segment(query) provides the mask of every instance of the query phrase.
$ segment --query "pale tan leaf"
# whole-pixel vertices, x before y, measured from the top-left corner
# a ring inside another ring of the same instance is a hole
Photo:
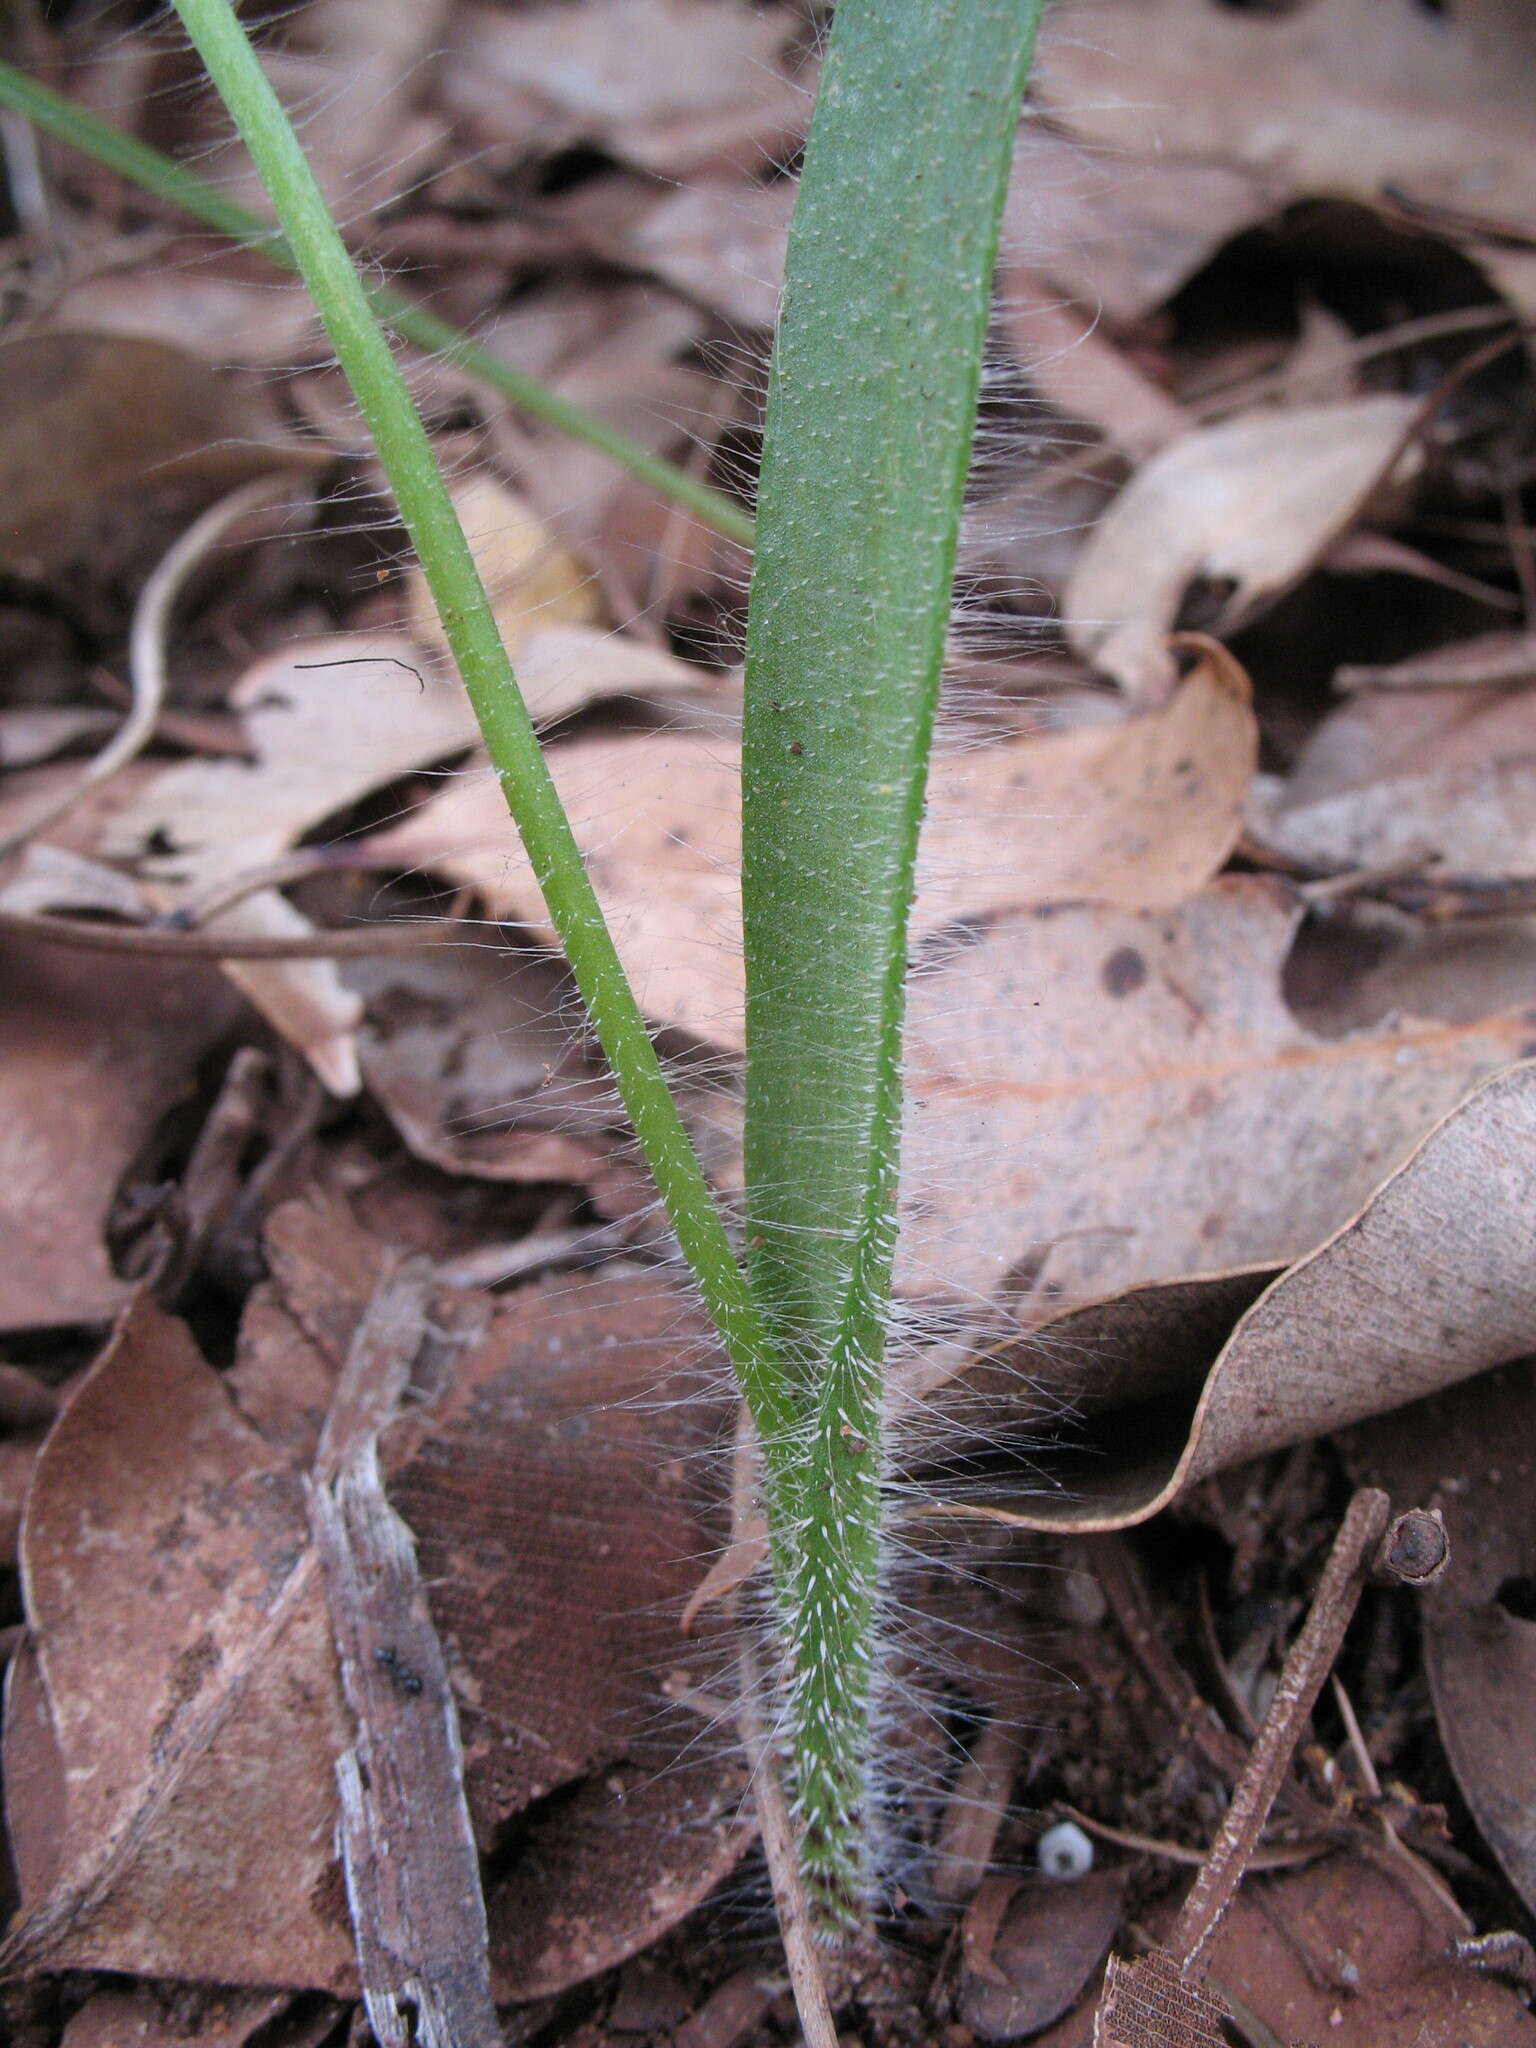
[[[516,663],[525,640],[539,627],[586,626],[597,616],[598,600],[591,578],[567,547],[546,528],[523,498],[489,475],[479,475],[454,490],[454,502],[508,652]],[[422,570],[415,565],[409,578],[408,597],[411,629],[417,641],[437,655],[446,658],[449,648]],[[559,715],[546,706],[534,706],[537,716]]]
[[[1527,222],[1536,217],[1536,127],[1527,86],[1536,58],[1536,20],[1522,0],[1463,0],[1449,9],[1348,0],[1281,8],[1214,6],[1207,0],[1072,0],[1055,12],[1037,63],[1033,90],[1070,131],[1117,149],[1235,162],[1267,172],[1291,190],[1340,192],[1370,201],[1395,191],[1419,202]]]
[[[995,917],[932,956],[912,987],[908,1053],[909,1107],[902,1160],[910,1195],[897,1261],[907,1291],[987,1297],[1022,1269],[1054,1300],[1083,1301],[1139,1282],[1302,1256],[1338,1227],[1468,1088],[1524,1053],[1533,1035],[1524,1007],[1466,1023],[1394,1018],[1330,1039],[1303,1026],[1285,1003],[1280,974],[1302,911],[1286,887],[1262,878],[1227,878],[1170,913],[1075,907]]]
[[[797,187],[790,180],[764,186],[717,179],[694,182],[666,197],[625,233],[624,246],[631,260],[710,309],[743,326],[771,329],[776,320],[790,216]]]
[[[449,107],[490,139],[547,152],[581,141],[607,148],[622,160],[676,176],[715,161],[753,172],[766,152],[775,155],[802,125],[809,110],[805,87],[788,82],[776,64],[788,26],[782,14],[704,0],[593,0],[579,8],[542,5],[512,11],[474,0],[460,8],[455,36],[441,67],[441,89]]]
[[[167,765],[114,815],[103,837],[102,851],[110,857],[138,860],[143,870],[166,882],[201,885],[245,872],[284,851],[323,819],[404,773],[469,746],[478,729],[458,679],[429,669],[413,642],[398,635],[344,634],[293,645],[252,665],[231,693],[232,706],[243,712],[255,759],[202,758]]]
[[[934,761],[914,928],[929,933],[949,920],[1024,902],[1082,898],[1138,905],[1171,905],[1198,888],[1221,866],[1236,838],[1257,745],[1245,676],[1213,643],[1202,643],[1192,673],[1165,707],[1111,725],[1015,739]],[[623,958],[647,1014],[721,1046],[741,1045],[738,750],[735,742],[693,730],[582,738],[551,750],[550,762]],[[549,931],[542,901],[493,779],[467,775],[373,842],[375,851],[475,886],[494,913]]]
[[[1081,551],[1070,576],[1065,601],[1069,635],[1077,652],[1115,680],[1136,701],[1159,700],[1169,689],[1174,671],[1164,642],[1187,586],[1199,576],[1233,581],[1232,617],[1283,591],[1358,512],[1383,479],[1416,409],[1411,399],[1379,394],[1341,404],[1254,415],[1191,433],[1154,456],[1132,478]],[[1396,464],[1400,473],[1413,463],[1411,451]]]

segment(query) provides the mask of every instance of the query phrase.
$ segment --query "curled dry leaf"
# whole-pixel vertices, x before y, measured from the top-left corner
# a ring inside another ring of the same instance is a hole
[[[1136,1290],[1055,1319],[994,1357],[994,1385],[1026,1385],[1034,1408],[1110,1406],[1093,1428],[1094,1451],[1049,1500],[974,1503],[966,1511],[1017,1526],[1101,1531],[1141,1522],[1202,1477],[1408,1403],[1519,1356],[1529,1348],[1536,1304],[1530,1218],[1536,1203],[1536,1061],[1499,1073],[1457,1105],[1350,1220],[1315,1251],[1276,1277],[1261,1269]],[[964,1410],[964,1386],[935,1396]]]
[[[1193,671],[1166,706],[1112,725],[1007,741],[962,755],[942,756],[933,765],[915,927],[918,932],[1016,903],[1071,897],[1165,907],[1199,888],[1222,864],[1235,840],[1257,747],[1244,674],[1214,643],[1201,642]],[[551,765],[627,968],[647,1014],[720,1046],[743,1043],[739,909],[739,753],[735,741],[686,729],[580,739],[551,749]],[[474,885],[494,914],[548,930],[543,903],[493,780],[466,776],[371,843],[377,853]]]
[[[1368,200],[1401,193],[1413,201],[1528,223],[1536,216],[1536,122],[1525,86],[1536,60],[1536,22],[1522,0],[1476,0],[1455,9],[1403,6],[1384,11],[1371,0],[1330,0],[1325,8],[1212,7],[1207,0],[1072,0],[1055,14],[1052,34],[1043,40],[1032,89],[1071,132],[1112,148],[1252,165],[1293,190],[1345,193]]]
[[[1341,404],[1254,415],[1193,432],[1163,449],[1135,474],[1083,547],[1069,578],[1065,602],[1069,636],[1077,653],[1114,678],[1134,701],[1157,701],[1167,693],[1174,675],[1165,639],[1188,585],[1197,577],[1230,579],[1235,588],[1225,616],[1228,625],[1263,601],[1277,596],[1309,568],[1385,479],[1391,466],[1401,474],[1417,460],[1410,450],[1393,462],[1416,411],[1415,400],[1378,394]]]
[[[1351,1471],[1444,1513],[1453,1567],[1420,1596],[1425,1659],[1441,1737],[1462,1793],[1487,1843],[1527,1906],[1536,1904],[1536,1613],[1536,1540],[1528,1507],[1536,1468],[1536,1377],[1528,1360],[1360,1427],[1343,1440]]]
[[[6,1972],[76,1965],[171,1977],[347,1990],[354,1974],[346,1904],[335,1855],[334,1759],[349,1740],[304,1511],[302,1473],[350,1335],[381,1270],[381,1249],[334,1211],[296,1204],[273,1220],[273,1282],[254,1298],[230,1388],[198,1356],[186,1329],[141,1300],[61,1415],[44,1451],[28,1509],[23,1566],[32,1639],[8,1693],[4,1776],[23,1905],[0,1956]],[[615,1272],[513,1296],[467,1344],[462,1301],[427,1316],[414,1373],[421,1401],[385,1447],[390,1496],[411,1527],[460,1704],[473,1828],[503,1870],[489,1907],[500,1997],[539,1997],[645,1947],[701,1898],[737,1860],[750,1837],[738,1764],[700,1751],[698,1720],[660,1689],[679,1652],[675,1621],[705,1548],[722,1533],[694,1455],[729,1429],[729,1408],[707,1396],[717,1370],[685,1298],[656,1275]]]
[[[1138,1282],[1301,1256],[1338,1228],[1435,1122],[1481,1079],[1524,1054],[1534,1036],[1527,1006],[1463,1024],[1392,1017],[1346,1036],[1322,1038],[1300,1024],[1282,997],[1281,971],[1302,913],[1286,886],[1260,877],[1224,879],[1173,911],[1136,913],[1078,906],[1003,915],[936,942],[912,987],[904,1164],[910,1193],[897,1264],[907,1292],[989,1296],[1012,1276],[1031,1272],[1047,1297],[1078,1303]]]
[[[777,64],[788,27],[783,14],[697,0],[593,0],[577,9],[544,5],[514,11],[471,0],[458,10],[455,35],[439,66],[440,91],[450,110],[490,141],[544,154],[581,142],[607,150],[622,161],[675,177],[717,162],[749,174],[792,142],[808,117],[808,87],[789,83]]]
[[[1452,876],[1497,879],[1536,876],[1536,692],[1445,687],[1363,694],[1335,710],[1313,734],[1275,804],[1256,810],[1252,823],[1260,842],[1286,858],[1320,869],[1420,869],[1433,864]]]

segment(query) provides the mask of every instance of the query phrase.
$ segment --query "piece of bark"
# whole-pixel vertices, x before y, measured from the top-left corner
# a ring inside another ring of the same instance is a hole
[[[354,1741],[337,1760],[341,1843],[364,2002],[381,2048],[490,2048],[499,2038],[491,1991],[486,1920],[476,1850],[464,1793],[464,1763],[446,1662],[426,1602],[410,1532],[386,1499],[378,1458],[378,1435],[397,1413],[427,1321],[433,1282],[429,1262],[410,1259],[384,1277],[363,1314],[335,1392],[308,1493],[310,1527],[321,1564],[343,1689],[356,1725]]]

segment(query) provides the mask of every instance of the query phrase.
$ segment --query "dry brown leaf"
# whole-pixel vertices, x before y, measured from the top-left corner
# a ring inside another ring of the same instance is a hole
[[[309,2010],[295,2010],[291,1993],[213,1986],[135,1985],[110,1985],[92,1992],[64,2029],[58,2048],[243,2048],[257,2040],[266,2048],[320,2048],[337,2027],[342,2014],[329,2000],[311,2001]]]
[[[1536,1473],[1536,1377],[1524,1362],[1351,1431],[1342,1446],[1351,1471],[1377,1476],[1399,1496],[1443,1512],[1451,1544],[1452,1569],[1420,1596],[1425,1660],[1443,1743],[1464,1797],[1488,1845],[1527,1905],[1536,1902],[1536,1616],[1532,1610],[1536,1554],[1529,1504]]]
[[[366,997],[368,1016],[360,1038],[365,1082],[414,1154],[450,1173],[506,1181],[586,1180],[602,1169],[618,1118],[609,1081],[585,1050],[573,1020],[576,998],[564,970],[548,960],[482,944],[468,949],[350,963],[344,973],[349,988]]]
[[[7,571],[37,581],[59,580],[92,598],[106,582],[134,582],[195,513],[240,483],[280,470],[310,475],[330,458],[282,436],[271,401],[254,381],[233,377],[176,347],[114,334],[52,332],[6,343],[0,350],[0,499],[7,507],[0,562]]]
[[[1099,1969],[1122,1920],[1126,1872],[1102,1869],[1070,1882],[996,1875],[986,1880],[962,1923],[961,2012],[966,2024],[987,2041],[1007,2041],[1034,2034],[1061,2017],[1081,1994],[1093,1972]]]
[[[261,259],[196,244],[167,252],[152,268],[106,269],[68,286],[54,312],[54,321],[95,332],[152,340],[192,350],[211,364],[264,368],[286,364],[316,351],[321,327],[311,299],[297,284],[282,289]]]
[[[345,1989],[352,1971],[345,1905],[333,1852],[332,1760],[347,1739],[317,1576],[306,1546],[300,1488],[236,1411],[181,1325],[141,1298],[57,1422],[40,1459],[23,1530],[23,1574],[31,1636],[8,1693],[5,1750],[7,1808],[23,1904],[0,1952],[7,1973],[82,1962],[137,1974]]]
[[[198,1060],[235,1021],[239,1007],[209,968],[95,957],[8,943],[0,953],[0,1240],[0,1329],[103,1322],[120,1308],[128,1289],[112,1270],[102,1234],[118,1185],[167,1110],[191,1091]]]
[[[0,1968],[107,1967],[141,1974],[346,1989],[353,1972],[345,1899],[334,1859],[334,1759],[348,1739],[304,1515],[301,1467],[344,1349],[380,1269],[381,1249],[334,1210],[296,1204],[273,1220],[273,1285],[257,1294],[231,1390],[262,1425],[260,1436],[176,1324],[142,1301],[64,1411],[47,1445],[28,1509],[24,1567],[32,1641],[9,1692],[5,1781],[23,1899]],[[702,1331],[681,1293],[653,1274],[615,1272],[514,1296],[467,1347],[461,1314],[432,1312],[417,1337],[420,1404],[393,1434],[391,1496],[410,1521],[461,1705],[474,1828],[503,1864],[490,1915],[503,1997],[537,1997],[642,1949],[696,1903],[737,1860],[750,1837],[738,1764],[699,1753],[697,1719],[660,1689],[680,1650],[675,1619],[719,1519],[694,1455],[728,1430],[729,1409],[698,1390],[715,1382]],[[563,1786],[568,1796],[535,1816],[515,1858],[506,1831],[528,1806]]]
[[[1528,2048],[1536,2039],[1536,2022],[1513,1987],[1447,1959],[1447,1945],[1462,1929],[1454,1912],[1436,1906],[1428,1891],[1395,1871],[1390,1860],[1336,1855],[1306,1869],[1249,1879],[1216,1939],[1210,1957],[1211,1986],[1233,1994],[1269,2031],[1269,2038],[1291,2043],[1335,2043],[1344,2048]]]
[[[714,178],[694,182],[663,199],[625,233],[621,245],[631,261],[727,319],[742,326],[772,329],[776,320],[790,217],[797,187],[790,180],[762,186]]]
[[[1132,478],[1080,552],[1068,581],[1065,604],[1069,636],[1077,653],[1117,681],[1135,701],[1157,700],[1166,694],[1174,674],[1165,639],[1188,585],[1198,576],[1231,580],[1235,586],[1227,624],[1278,594],[1310,567],[1381,483],[1417,407],[1412,399],[1379,394],[1341,404],[1254,415],[1193,432],[1154,455]],[[1415,460],[1410,450],[1395,467],[1403,475]]]
[[[592,0],[578,9],[544,5],[513,11],[471,0],[459,8],[453,40],[440,65],[440,93],[453,114],[489,140],[541,155],[581,142],[604,148],[622,160],[674,177],[719,162],[751,174],[796,137],[808,114],[808,87],[790,84],[778,67],[789,24],[781,13],[708,0]]]
[[[598,611],[597,595],[589,577],[573,554],[542,524],[525,500],[490,475],[479,475],[454,490],[454,502],[508,652],[516,662],[528,636],[541,627],[590,625]],[[441,658],[448,657],[448,644],[422,570],[416,565],[410,573],[408,596],[411,629],[417,641]],[[536,715],[547,717],[559,714],[529,699]]]
[[[1132,1291],[1058,1318],[996,1355],[974,1392],[961,1381],[938,1391],[938,1406],[964,1416],[967,1401],[1001,1400],[1010,1375],[1035,1416],[1074,1405],[1110,1411],[1094,1427],[1095,1455],[1060,1470],[1056,1496],[1038,1501],[976,1501],[967,1512],[1025,1527],[1103,1530],[1143,1521],[1201,1478],[1285,1446],[1327,1434],[1508,1362],[1528,1348],[1536,1302],[1536,1264],[1530,1256],[1530,1222],[1536,1185],[1536,1061],[1497,1074],[1447,1114],[1354,1216],[1315,1251],[1280,1274],[1258,1268]]]
[[[45,706],[20,706],[0,711],[0,768],[11,769],[43,763],[87,740],[98,742],[122,721],[111,712],[103,708],[82,705],[61,707]]]
[[[1038,59],[1031,90],[1072,132],[1118,149],[1233,162],[1265,172],[1291,190],[1337,192],[1371,200],[1390,195],[1529,225],[1536,220],[1536,127],[1526,86],[1536,62],[1536,21],[1522,0],[1465,0],[1449,9],[1348,0],[1280,9],[1211,5],[1208,0],[1074,0],[1057,10]]]
[[[1130,356],[1097,330],[1096,318],[1052,298],[1042,281],[1016,271],[1003,279],[1003,318],[1008,339],[1027,370],[1032,387],[1060,413],[1095,426],[1109,446],[1136,464],[1190,431],[1196,422],[1188,409],[1137,368]]]
[[[1244,800],[1255,770],[1259,742],[1246,674],[1217,642],[1186,635],[1181,644],[1194,658],[1190,673],[1165,704],[1123,721],[1016,740],[935,762],[919,851],[915,931],[920,935],[946,921],[1031,903],[1090,901],[1129,907],[1170,908],[1199,891],[1223,866],[1240,833]]]
[[[413,768],[428,765],[468,746],[478,730],[458,680],[427,667],[412,641],[398,635],[359,633],[300,642],[254,663],[231,692],[231,706],[242,713],[255,759],[196,759],[169,764],[114,814],[102,838],[106,857],[137,861],[142,871],[165,883],[199,887],[231,878],[274,858],[322,820]]]
[[[302,32],[263,47],[264,68],[304,134],[306,154],[334,212],[345,222],[358,219],[396,199],[442,145],[442,122],[416,109],[429,68],[449,32],[452,0],[311,0]],[[211,155],[223,188],[266,217],[271,204],[242,149],[229,150],[215,115]]]
[[[1197,889],[1222,865],[1236,837],[1257,743],[1245,676],[1222,651],[1205,642],[1193,672],[1166,706],[1118,724],[1014,740],[934,761],[914,923],[919,933],[1005,905],[1063,897],[1168,906]],[[735,742],[694,730],[582,738],[551,750],[549,760],[628,970],[646,1013],[715,1044],[737,1048],[742,1042],[739,894],[739,755]],[[379,853],[475,886],[494,914],[548,930],[544,906],[493,779],[465,776],[372,843]]]
[[[1536,876],[1536,692],[1444,687],[1363,694],[1335,710],[1314,733],[1275,802],[1256,809],[1250,823],[1260,842],[1288,859],[1326,870],[1422,868],[1434,864],[1453,876],[1495,879]]]
[[[1116,327],[1134,324],[1157,310],[1231,237],[1254,223],[1285,198],[1284,188],[1253,168],[1192,153],[1133,151],[1119,134],[1101,151],[1037,121],[1025,121],[1016,142],[1003,227],[1002,256],[1048,277],[1073,300]],[[1048,15],[1041,56],[1050,48],[1054,19]]]
[[[1301,913],[1287,887],[1263,878],[1226,878],[1172,912],[1136,913],[1072,906],[996,917],[935,952],[912,986],[904,1172],[910,1195],[897,1259],[906,1291],[987,1298],[1019,1268],[1032,1272],[1048,1297],[1080,1302],[1146,1280],[1301,1256],[1338,1227],[1468,1088],[1528,1050],[1534,1033],[1525,1008],[1464,1024],[1394,1018],[1347,1036],[1323,1039],[1299,1023],[1281,995],[1281,970]]]
[[[529,633],[517,652],[517,680],[536,723],[545,727],[603,699],[620,697],[661,704],[688,695],[711,696],[722,689],[718,676],[626,634],[575,626],[540,626]]]
[[[1536,633],[1525,631],[1502,631],[1448,644],[1404,660],[1382,664],[1354,664],[1341,666],[1335,673],[1335,687],[1341,690],[1379,690],[1418,689],[1452,686],[1468,688],[1536,682]]]
[[[244,713],[255,760],[201,757],[165,766],[114,813],[102,836],[108,856],[129,860],[162,887],[167,901],[229,881],[269,862],[326,817],[401,775],[468,747],[478,729],[457,677],[429,669],[412,641],[397,635],[347,634],[295,645],[252,665],[231,694],[231,705]],[[336,1094],[354,1093],[359,1084],[355,1039],[361,1009],[330,961],[231,962],[223,971],[310,1060],[323,1081]],[[312,928],[276,891],[255,893],[210,923],[220,931],[295,934]]]
[[[1334,906],[1326,920],[1307,929],[1287,968],[1287,996],[1302,1020],[1327,1037],[1374,1025],[1393,1013],[1470,1025],[1499,1011],[1529,1008],[1536,983],[1536,917],[1490,917],[1430,923],[1366,906]]]
[[[739,1044],[741,996],[738,886],[739,840],[739,771],[734,743],[690,730],[581,738],[550,749],[548,760],[627,970],[646,1013],[721,1045]],[[476,888],[492,915],[526,923],[548,935],[544,905],[494,779],[483,773],[463,776],[372,843],[381,855],[445,874]]]

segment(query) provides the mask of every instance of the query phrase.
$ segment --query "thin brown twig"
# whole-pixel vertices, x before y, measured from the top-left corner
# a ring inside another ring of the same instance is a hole
[[[1137,1853],[1180,1865],[1198,1868],[1205,1860],[1207,1852],[1102,1822],[1063,1802],[1053,1809],[1095,1837]],[[1331,1832],[1300,1841],[1259,1848],[1250,1860],[1248,1868],[1262,1871],[1294,1868],[1314,1861],[1338,1846],[1335,1832]]]
[[[282,935],[269,934],[227,935],[201,930],[183,931],[161,924],[141,926],[119,925],[61,916],[0,910],[0,936],[88,951],[185,960],[268,960],[361,957],[408,952],[455,941],[466,943],[464,922],[455,918],[382,921],[337,931]]]
[[[1276,1691],[1212,1847],[1185,1899],[1165,1947],[1183,1974],[1190,1975],[1217,1931],[1249,1863],[1317,1697],[1332,1668],[1360,1594],[1390,1520],[1390,1501],[1380,1489],[1364,1488],[1355,1494],[1333,1545],[1306,1620],[1285,1660]]]
[[[130,633],[131,704],[129,714],[104,747],[86,763],[80,773],[9,834],[0,839],[0,854],[13,851],[73,808],[87,792],[120,771],[141,752],[153,736],[164,705],[167,687],[166,639],[173,607],[190,576],[216,543],[233,525],[292,485],[286,473],[271,473],[237,487],[198,516],[170,547],[146,579],[134,610]]]

